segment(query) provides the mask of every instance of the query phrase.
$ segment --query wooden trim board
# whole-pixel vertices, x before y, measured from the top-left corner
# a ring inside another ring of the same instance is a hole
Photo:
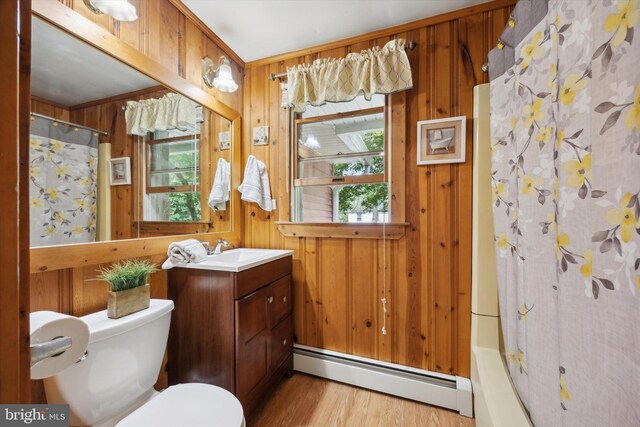
[[[337,238],[366,239],[384,239],[397,240],[404,236],[408,223],[390,223],[385,225],[368,223],[364,224],[326,223],[308,223],[286,222],[276,222],[277,229],[283,235],[287,237]]]

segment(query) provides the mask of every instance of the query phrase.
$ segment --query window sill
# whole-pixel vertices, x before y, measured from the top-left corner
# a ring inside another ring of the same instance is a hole
[[[409,223],[390,223],[384,224],[362,223],[358,224],[350,223],[315,223],[293,222],[276,222],[276,226],[281,234],[287,237],[308,237],[331,238],[372,239],[384,239],[397,240],[401,238],[405,235],[405,230]]]

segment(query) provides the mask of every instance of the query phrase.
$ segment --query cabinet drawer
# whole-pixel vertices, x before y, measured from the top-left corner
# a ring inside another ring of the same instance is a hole
[[[271,369],[277,368],[286,358],[292,352],[293,344],[293,326],[291,316],[285,319],[271,331],[271,364],[270,362]]]
[[[290,314],[292,310],[291,291],[291,275],[288,275],[271,284],[271,297],[273,298],[268,299],[268,315],[270,327],[273,327]]]
[[[288,256],[238,273],[234,274],[234,298],[239,299],[291,273],[292,269],[292,257]]]

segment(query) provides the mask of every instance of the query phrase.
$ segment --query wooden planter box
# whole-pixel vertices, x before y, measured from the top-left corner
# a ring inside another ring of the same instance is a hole
[[[150,302],[150,285],[146,283],[146,285],[122,291],[116,292],[109,291],[108,296],[108,317],[114,319],[120,318],[129,314],[149,308]]]

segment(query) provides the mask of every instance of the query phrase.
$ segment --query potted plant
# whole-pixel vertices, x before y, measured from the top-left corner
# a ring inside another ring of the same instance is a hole
[[[108,297],[108,318],[116,319],[141,310],[149,308],[150,300],[150,286],[148,282],[149,275],[154,272],[158,271],[157,266],[148,260],[133,259],[118,262],[113,264],[109,267],[98,270],[99,274],[98,279],[103,280],[109,283],[111,290]]]

